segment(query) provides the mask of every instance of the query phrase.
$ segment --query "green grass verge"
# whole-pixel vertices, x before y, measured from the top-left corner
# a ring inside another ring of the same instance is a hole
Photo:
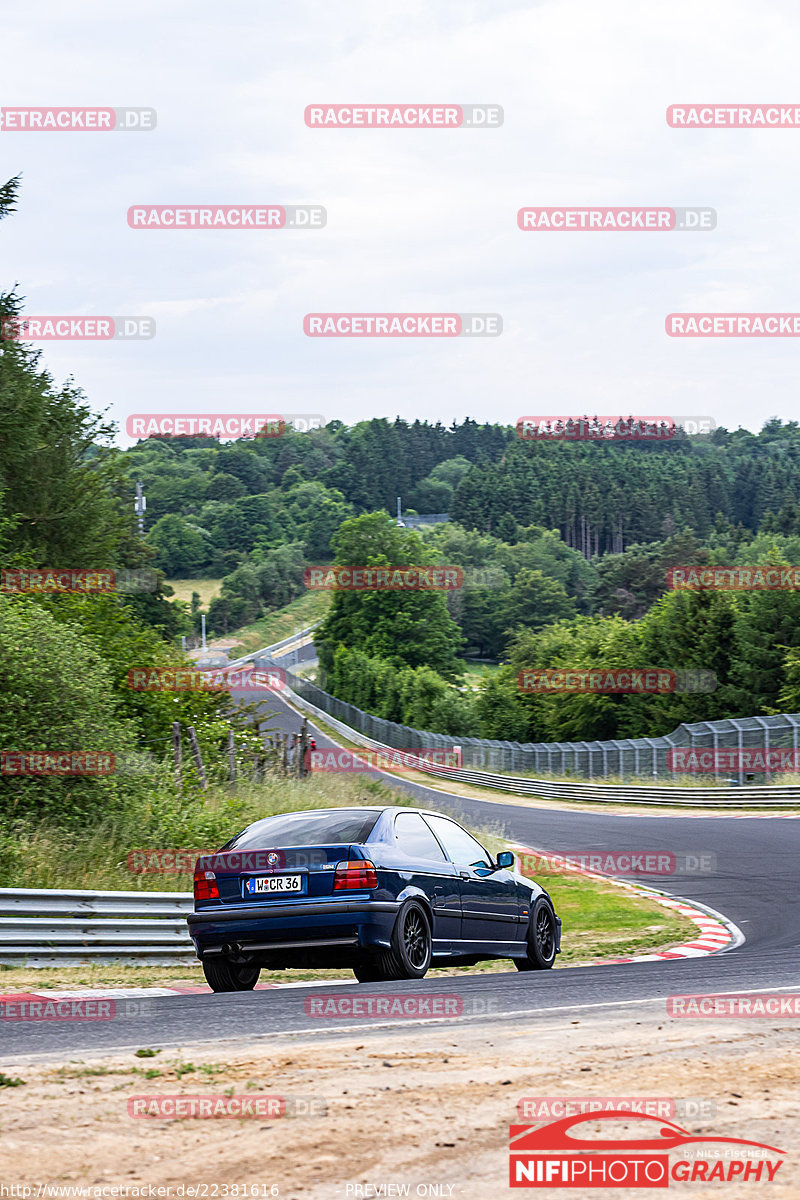
[[[197,592],[200,596],[202,607],[207,610],[211,600],[217,597],[220,593],[221,578],[200,577],[188,579],[169,579],[165,581],[173,590],[175,594],[171,599],[178,599],[190,604],[193,592]]]
[[[296,631],[305,628],[324,617],[330,604],[332,592],[307,592],[283,608],[267,615],[250,625],[235,631],[232,635],[240,647],[239,656],[250,653],[262,647],[284,639]]]
[[[557,961],[558,968],[603,959],[662,950],[695,937],[698,931],[692,923],[647,899],[597,881],[576,876],[539,874],[536,878],[548,891],[562,920],[562,952]],[[144,967],[111,964],[70,967],[66,969],[46,968],[0,967],[0,992],[70,988],[74,986],[101,987],[164,986],[204,986],[205,982],[198,966]],[[262,970],[261,983],[283,983],[351,978],[349,970],[340,968],[331,970]],[[508,960],[485,961],[473,967],[434,968],[431,976],[493,973],[511,970]],[[190,888],[189,879],[178,876],[181,891]]]
[[[323,618],[330,604],[332,592],[307,592],[284,607],[268,614],[251,624],[233,631],[227,635],[208,635],[211,641],[222,639],[236,645],[238,656],[250,653],[266,645],[282,640],[297,630],[302,629]],[[166,581],[176,594],[170,599],[179,599],[190,604],[193,591],[199,593],[203,609],[207,610],[211,600],[220,594],[221,579],[196,578],[192,579],[174,579]]]
[[[647,953],[696,938],[699,932],[693,923],[650,899],[627,890],[570,872],[538,873],[534,877],[550,893],[562,922],[562,944],[561,965],[601,958]]]
[[[91,827],[69,830],[45,823],[0,834],[0,887],[95,889],[100,890],[191,891],[191,874],[136,873],[129,865],[129,855],[136,849],[181,849],[213,852],[252,821],[278,813],[304,809],[366,804],[412,804],[408,796],[361,777],[320,773],[303,780],[276,776],[262,783],[240,783],[235,794],[227,786],[212,786],[204,793],[193,791],[181,795],[158,786],[129,802],[123,813],[98,818]]]

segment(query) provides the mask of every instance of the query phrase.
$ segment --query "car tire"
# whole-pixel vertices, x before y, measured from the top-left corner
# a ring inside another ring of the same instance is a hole
[[[379,967],[374,963],[356,965],[353,969],[354,975],[359,983],[366,983],[380,981],[382,977]]]
[[[377,955],[374,964],[365,969],[371,974],[369,980],[356,973],[361,983],[375,980],[388,981],[404,979],[422,979],[430,968],[432,952],[432,938],[430,920],[424,908],[418,902],[410,901],[403,907],[398,915],[392,934],[390,949]]]
[[[214,992],[229,992],[253,990],[259,978],[261,968],[257,966],[235,964],[223,959],[202,962],[203,972],[208,983]]]
[[[553,910],[543,897],[538,897],[531,912],[527,937],[527,954],[525,958],[514,958],[514,965],[518,971],[540,970],[553,968],[556,955],[556,920]]]

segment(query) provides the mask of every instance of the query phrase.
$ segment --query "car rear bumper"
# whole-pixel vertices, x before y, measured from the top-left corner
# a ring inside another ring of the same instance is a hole
[[[240,905],[202,910],[188,915],[189,931],[199,958],[223,956],[232,958],[253,956],[287,963],[317,959],[358,957],[360,951],[372,951],[387,948],[400,904],[395,901],[348,900],[326,901],[306,903],[287,903],[271,906]]]

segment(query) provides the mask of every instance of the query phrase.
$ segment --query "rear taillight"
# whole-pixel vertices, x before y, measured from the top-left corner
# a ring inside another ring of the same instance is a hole
[[[220,899],[215,873],[211,871],[196,870],[194,874],[194,897],[195,901],[216,900]]]
[[[337,864],[334,880],[334,890],[350,890],[374,888],[378,887],[376,871],[374,864],[367,860],[350,860]]]

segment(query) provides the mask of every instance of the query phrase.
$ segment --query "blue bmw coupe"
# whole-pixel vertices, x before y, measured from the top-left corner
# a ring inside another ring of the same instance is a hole
[[[357,807],[300,811],[266,818],[251,824],[216,853],[197,859],[194,877],[195,910],[187,920],[207,981],[215,992],[253,989],[262,967],[350,967],[360,982],[422,978],[431,966],[468,965],[490,958],[510,958],[519,971],[551,968],[560,949],[561,925],[548,892],[514,870],[514,855],[507,850],[494,857],[455,820],[438,812],[404,807]]]

